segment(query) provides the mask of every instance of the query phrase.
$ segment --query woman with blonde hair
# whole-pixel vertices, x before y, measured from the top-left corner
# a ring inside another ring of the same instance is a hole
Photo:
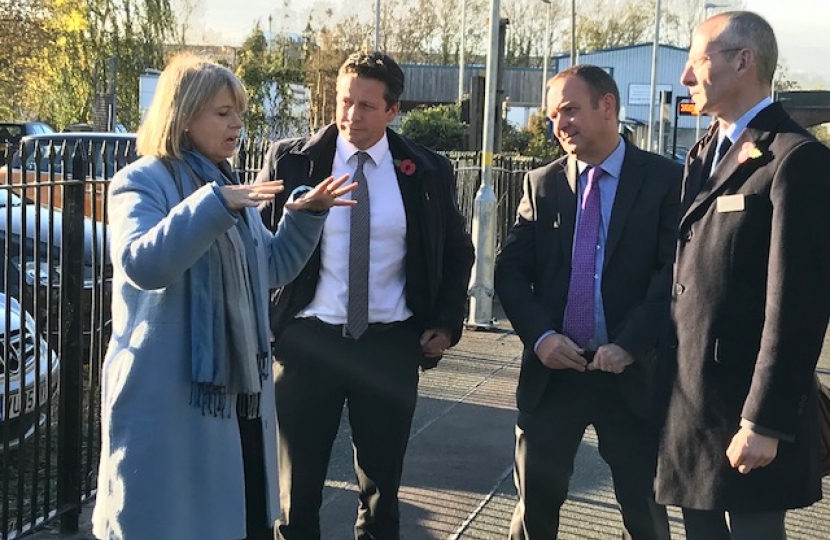
[[[102,446],[93,532],[100,539],[213,540],[270,539],[278,511],[275,411],[268,322],[268,291],[293,279],[313,253],[330,206],[353,204],[338,198],[356,186],[344,184],[348,176],[327,179],[315,187],[297,190],[275,236],[262,225],[256,206],[272,199],[284,189],[280,180],[242,186],[228,163],[238,143],[246,101],[244,86],[227,68],[188,54],[173,59],[159,78],[156,94],[138,134],[137,146],[142,158],[119,172],[110,185],[109,207],[113,282],[113,330],[102,373]]]

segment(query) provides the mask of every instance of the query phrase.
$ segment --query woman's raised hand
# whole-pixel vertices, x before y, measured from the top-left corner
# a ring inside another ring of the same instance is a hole
[[[273,200],[284,188],[282,179],[251,184],[233,185],[223,186],[219,188],[227,207],[232,210],[237,211],[241,210],[246,207],[255,207]]]
[[[344,195],[352,191],[357,187],[357,183],[343,184],[349,179],[349,174],[345,174],[337,178],[330,176],[296,200],[285,204],[285,207],[291,210],[301,210],[313,212],[321,212],[327,210],[333,206],[353,206],[357,201],[340,199]]]

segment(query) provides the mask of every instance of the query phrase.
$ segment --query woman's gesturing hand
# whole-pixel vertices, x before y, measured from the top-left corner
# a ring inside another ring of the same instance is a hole
[[[321,212],[327,210],[333,206],[353,206],[357,201],[340,199],[343,195],[352,191],[357,187],[357,183],[351,183],[347,185],[343,185],[349,178],[349,174],[345,174],[336,179],[332,176],[328,177],[313,188],[294,201],[284,204],[286,208],[292,210],[301,210],[313,212]]]
[[[234,211],[239,211],[246,207],[254,207],[273,200],[275,196],[284,190],[283,180],[274,180],[251,184],[233,185],[223,186],[219,188],[222,195],[228,208]]]

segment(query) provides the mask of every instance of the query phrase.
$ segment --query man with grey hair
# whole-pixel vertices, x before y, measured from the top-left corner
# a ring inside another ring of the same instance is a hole
[[[695,31],[681,82],[687,86],[699,111],[718,119],[687,156],[672,287],[670,327],[663,351],[664,380],[656,385],[668,391],[656,481],[657,502],[683,507],[687,540],[785,540],[785,510],[807,506],[822,498],[818,451],[818,427],[814,373],[830,315],[830,150],[792,120],[780,104],[771,102],[770,90],[778,53],[771,25],[754,13],[739,11],[719,14],[703,22]]]

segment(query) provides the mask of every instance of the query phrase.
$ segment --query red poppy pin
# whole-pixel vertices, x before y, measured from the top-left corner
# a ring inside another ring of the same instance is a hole
[[[741,165],[750,159],[757,159],[763,155],[760,149],[756,146],[754,142],[745,142],[741,147],[738,157],[738,161]]]
[[[410,159],[405,159],[403,160],[394,160],[394,163],[400,171],[402,173],[407,176],[413,175],[416,171],[416,166],[414,162]]]

